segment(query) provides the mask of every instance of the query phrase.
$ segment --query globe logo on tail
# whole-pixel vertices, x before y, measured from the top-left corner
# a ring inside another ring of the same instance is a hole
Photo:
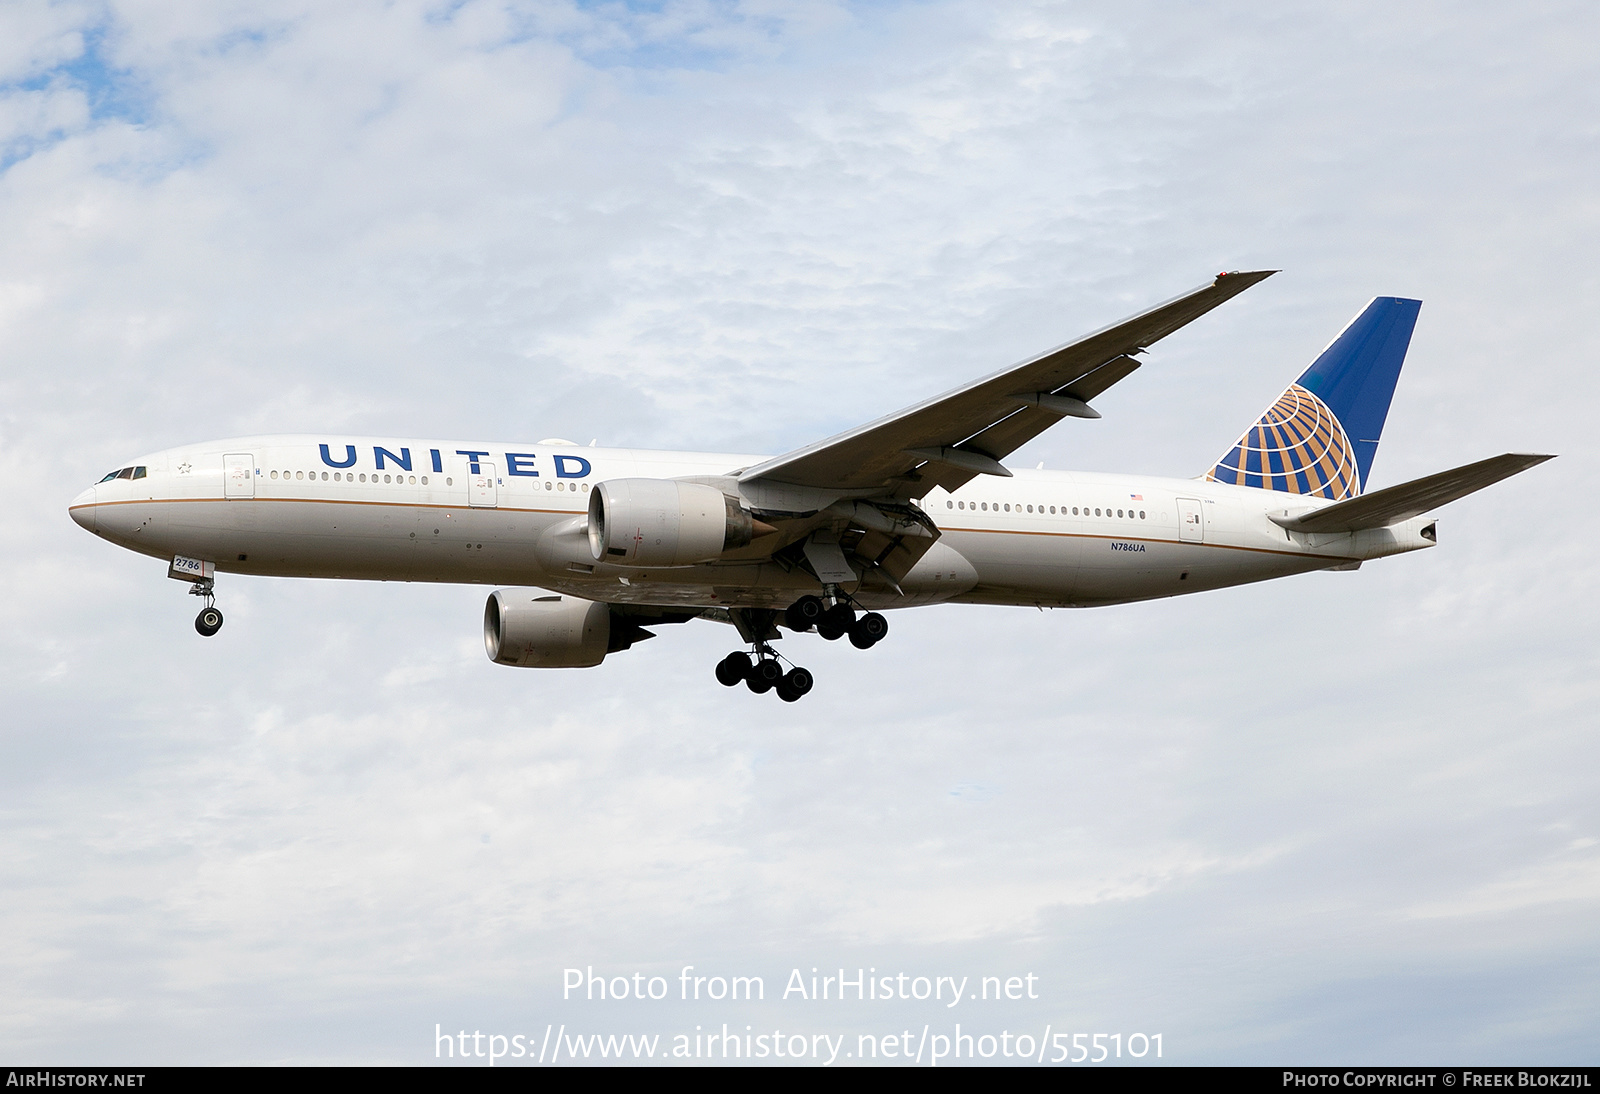
[[[1359,496],[1362,484],[1352,443],[1339,421],[1326,404],[1312,392],[1296,383],[1290,386],[1205,477],[1212,481],[1339,500]]]

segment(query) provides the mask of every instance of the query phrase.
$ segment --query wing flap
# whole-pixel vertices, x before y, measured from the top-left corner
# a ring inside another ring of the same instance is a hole
[[[1508,453],[1373,492],[1306,513],[1271,516],[1274,522],[1289,530],[1310,533],[1347,532],[1386,527],[1425,513],[1549,460],[1554,455]]]
[[[1063,387],[1058,393],[1075,398],[1086,403],[1125,378],[1141,366],[1141,362],[1129,355],[1119,355]]]

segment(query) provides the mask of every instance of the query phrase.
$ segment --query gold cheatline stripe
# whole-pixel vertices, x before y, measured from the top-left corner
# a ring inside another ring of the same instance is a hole
[[[1261,548],[1256,548],[1214,543],[1190,543],[1184,541],[1145,537],[997,529],[941,527],[941,532],[964,532],[984,534],[1025,535],[1166,544],[1279,555],[1290,557],[1300,557],[1353,560],[1355,556],[1326,555]]]

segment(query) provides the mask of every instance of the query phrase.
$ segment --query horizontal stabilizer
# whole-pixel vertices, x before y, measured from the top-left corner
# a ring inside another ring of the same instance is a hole
[[[1308,512],[1273,515],[1270,519],[1288,530],[1311,533],[1349,532],[1390,526],[1432,510],[1551,459],[1553,455],[1508,453],[1367,494]]]

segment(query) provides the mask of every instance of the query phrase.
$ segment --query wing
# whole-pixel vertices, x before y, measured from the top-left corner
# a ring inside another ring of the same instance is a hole
[[[1343,532],[1386,527],[1425,513],[1551,459],[1553,455],[1508,453],[1367,494],[1305,513],[1274,515],[1268,518],[1290,530],[1312,533]]]
[[[1039,356],[886,417],[749,468],[739,475],[741,483],[760,480],[851,492],[895,491],[917,482],[919,492],[937,484],[952,490],[979,473],[1010,475],[999,461],[1065,416],[1099,417],[1087,403],[1140,366],[1134,355],[1277,271],[1221,273],[1213,282]]]

